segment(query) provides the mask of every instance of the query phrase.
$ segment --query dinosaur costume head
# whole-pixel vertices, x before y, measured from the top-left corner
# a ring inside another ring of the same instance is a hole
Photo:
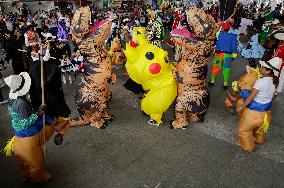
[[[90,8],[88,7],[82,7],[77,10],[76,11],[73,17],[71,29],[72,31],[72,41],[74,41],[77,43],[79,43],[82,39],[89,31],[89,22],[91,18]]]
[[[192,8],[187,11],[187,18],[188,26],[190,27],[186,27],[175,29],[171,32],[171,35],[174,36],[183,38],[188,39],[195,37],[196,37],[202,40],[213,40],[215,39],[215,35],[219,28],[219,27],[215,22],[214,18],[210,15],[206,14],[203,10],[196,8]]]
[[[112,13],[109,18],[110,19],[107,19],[100,21],[95,22],[91,28],[89,28],[89,22],[91,18],[90,10],[89,7],[83,7],[76,10],[76,11],[73,18],[72,25],[72,40],[76,42],[76,43],[80,45],[78,46],[82,54],[89,56],[91,56],[98,55],[94,49],[98,47],[99,46],[103,46],[106,39],[107,38],[111,28],[113,18],[114,18]]]
[[[168,53],[162,49],[157,47],[157,46],[150,44],[142,35],[138,34],[137,38],[138,42],[138,46],[136,48],[131,46],[128,43],[126,46],[126,50],[124,50],[125,55],[127,59],[126,66],[126,68],[128,72],[130,77],[136,82],[143,85],[143,83],[168,73],[172,68],[172,66],[167,60]]]
[[[187,11],[187,21],[190,27],[191,26],[193,28],[195,36],[201,39],[212,40],[216,39],[215,38],[215,35],[219,28],[214,19],[211,15],[207,14],[201,9],[196,8],[192,8]]]

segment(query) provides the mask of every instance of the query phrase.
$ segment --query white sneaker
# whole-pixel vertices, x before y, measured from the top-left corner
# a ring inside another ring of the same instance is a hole
[[[0,87],[3,88],[6,84],[4,81],[4,79],[0,79]]]

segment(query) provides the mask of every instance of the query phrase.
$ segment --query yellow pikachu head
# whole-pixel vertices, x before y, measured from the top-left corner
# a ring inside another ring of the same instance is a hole
[[[138,47],[133,47],[127,43],[124,53],[127,59],[126,66],[127,71],[130,77],[137,83],[142,84],[147,81],[155,79],[172,71],[173,66],[169,63],[167,59],[168,57],[168,53],[162,49],[154,45],[150,44],[144,36],[138,33],[137,37]]]

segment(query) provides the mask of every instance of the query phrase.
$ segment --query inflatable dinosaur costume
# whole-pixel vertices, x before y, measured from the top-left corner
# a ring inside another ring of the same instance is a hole
[[[178,85],[178,96],[176,101],[175,112],[176,119],[172,123],[173,128],[183,128],[192,122],[203,121],[209,105],[210,101],[209,91],[205,86],[205,82],[208,70],[207,64],[210,57],[210,52],[214,43],[214,40],[219,27],[211,16],[206,14],[202,9],[192,8],[187,11],[187,19],[189,26],[193,28],[194,32],[194,38],[188,29],[179,33],[180,29],[173,30],[171,34],[175,43],[181,45],[184,49],[182,54],[181,61],[177,63],[176,68],[177,66],[176,78]]]
[[[237,130],[239,138],[238,142],[236,144],[246,151],[253,151],[255,148],[255,143],[262,144],[265,140],[268,129],[272,119],[272,115],[271,110],[264,112],[260,112],[252,110],[248,108],[245,108],[239,113],[240,117],[240,121],[239,121]],[[228,96],[225,101],[226,106],[231,108],[235,103],[236,107],[241,106],[250,94],[256,81],[260,78],[260,74],[257,70],[247,66],[247,73],[238,80],[235,84],[233,82],[233,87],[236,93],[228,92],[227,95]]]
[[[124,55],[122,51],[122,47],[119,37],[116,36],[113,40],[111,44],[110,50],[109,52],[112,57],[112,63],[117,66],[122,66],[124,63]]]
[[[111,69],[111,59],[107,51],[104,47],[104,43],[107,38],[111,28],[113,16],[106,20],[98,21],[89,30],[89,22],[91,18],[91,15],[89,7],[82,7],[77,10],[74,15],[72,25],[72,40],[77,44],[80,51],[86,58],[86,62],[84,64],[84,76],[75,97],[75,101],[77,109],[80,114],[80,119],[72,121],[71,126],[79,126],[89,124],[99,129],[103,128],[107,125],[107,121],[111,119],[109,108],[111,96],[110,87],[110,83],[116,79],[116,78]]]

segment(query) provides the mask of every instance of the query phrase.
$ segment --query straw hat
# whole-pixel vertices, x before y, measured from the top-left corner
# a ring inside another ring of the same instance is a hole
[[[29,92],[31,84],[31,79],[28,73],[26,72],[22,72],[18,75],[12,75],[8,77],[7,76],[4,80],[7,85],[10,89],[9,98],[12,99],[17,99],[17,97],[26,95]]]
[[[275,57],[271,59],[267,62],[263,61],[259,61],[260,65],[267,68],[272,69],[275,76],[279,76],[277,75],[279,74],[282,62],[282,59],[278,57]]]

